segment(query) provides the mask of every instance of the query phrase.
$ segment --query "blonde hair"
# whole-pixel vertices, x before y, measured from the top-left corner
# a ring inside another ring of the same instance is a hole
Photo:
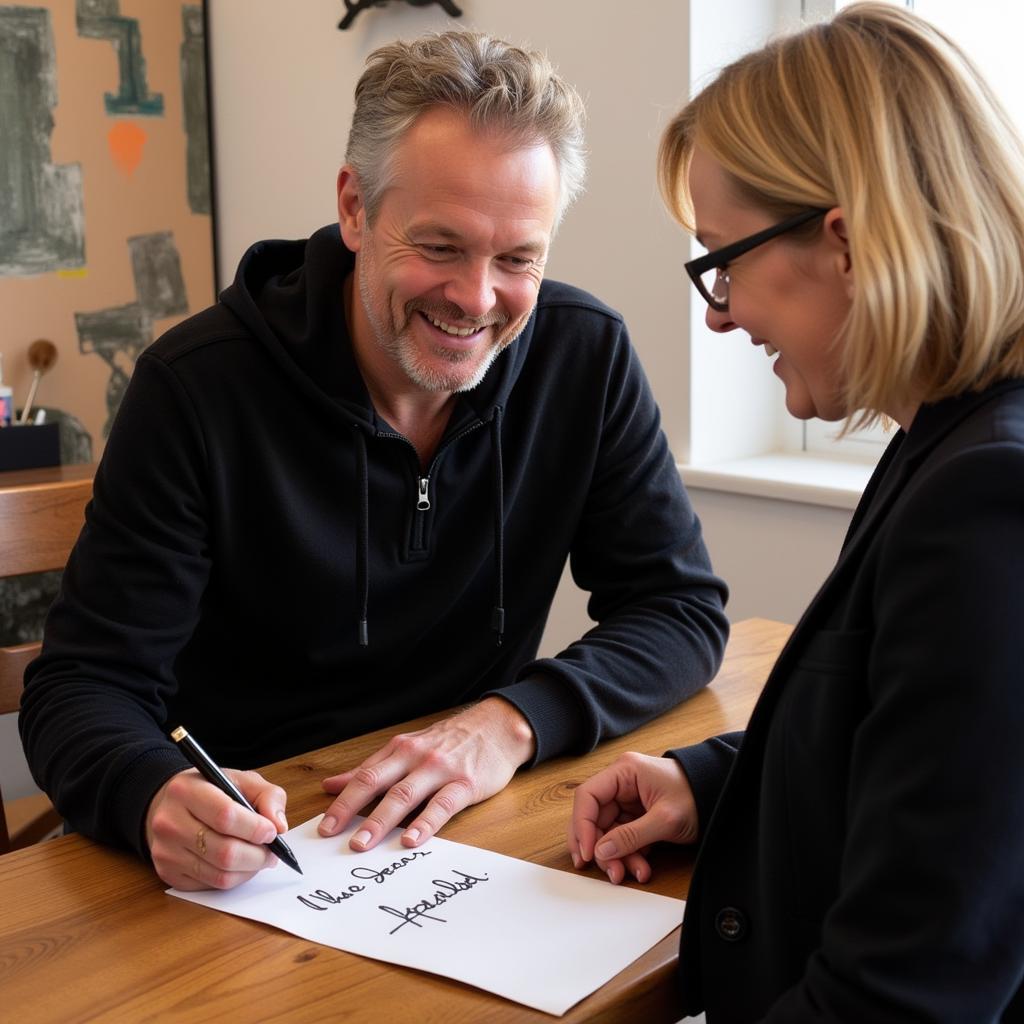
[[[395,149],[420,115],[433,107],[448,107],[464,113],[476,131],[499,131],[527,145],[549,144],[559,169],[560,196],[556,223],[583,188],[586,166],[584,143],[584,106],[576,90],[557,74],[545,55],[525,50],[484,34],[453,31],[422,37],[410,43],[396,41],[372,52],[355,91],[355,107],[345,160],[355,168],[363,191],[369,219],[374,220],[383,191],[387,188]]]
[[[914,14],[885,3],[860,3],[848,7],[831,20],[780,39],[730,65],[674,118],[662,137],[658,160],[661,191],[674,215],[691,231],[694,226],[686,175],[696,145],[723,165],[742,199],[781,218],[805,207],[842,207],[850,240],[854,290],[850,313],[837,341],[842,351],[847,427],[866,425],[910,397],[930,402],[1024,373],[1024,146],[998,101],[963,52],[943,34]]]

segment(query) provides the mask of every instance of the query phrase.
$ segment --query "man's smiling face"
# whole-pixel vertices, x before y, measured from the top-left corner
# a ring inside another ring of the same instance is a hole
[[[497,355],[521,333],[535,305],[558,207],[559,177],[555,158],[548,145],[524,145],[499,134],[475,132],[460,113],[439,107],[422,115],[396,149],[390,179],[371,226],[366,220],[354,174],[346,180],[343,170],[339,197],[343,238],[356,255],[356,286],[352,314],[353,343],[361,358],[385,384],[448,393],[468,390],[478,384]]]

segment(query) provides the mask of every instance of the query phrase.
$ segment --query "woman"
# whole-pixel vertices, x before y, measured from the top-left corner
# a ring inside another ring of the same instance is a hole
[[[774,359],[791,414],[861,425],[886,417],[900,426],[858,505],[837,564],[801,620],[771,673],[746,731],[655,758],[629,754],[578,789],[568,836],[576,866],[594,859],[613,881],[651,876],[644,851],[656,840],[701,843],[684,922],[680,967],[685,1010],[707,1009],[708,1021],[988,1022],[1024,1019],[1024,369],[1024,152],[996,101],[955,45],[912,13],[884,4],[857,4],[832,19],[749,55],[728,68],[672,121],[662,141],[659,164],[663,192],[678,218],[711,252],[688,265],[714,331],[743,330]]]

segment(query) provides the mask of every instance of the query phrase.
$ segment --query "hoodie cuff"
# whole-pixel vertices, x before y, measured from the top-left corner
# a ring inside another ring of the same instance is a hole
[[[524,763],[523,767],[530,767],[580,747],[584,721],[577,702],[560,682],[552,676],[533,675],[507,687],[488,692],[482,696],[499,696],[515,706],[526,718],[533,731],[536,742],[536,750],[532,759]]]
[[[121,828],[124,841],[138,852],[143,859],[149,861],[150,857],[145,831],[146,817],[151,801],[159,789],[176,774],[189,768],[191,764],[176,750],[161,747],[150,751],[136,759],[125,772],[118,786],[118,801],[123,809]]]

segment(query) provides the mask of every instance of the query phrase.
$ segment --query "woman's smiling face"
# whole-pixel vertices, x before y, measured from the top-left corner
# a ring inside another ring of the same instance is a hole
[[[751,250],[729,264],[728,311],[707,310],[707,326],[719,333],[741,328],[770,355],[775,355],[774,372],[785,384],[787,410],[798,419],[840,420],[849,413],[842,398],[841,351],[836,339],[851,307],[852,276],[842,211],[836,207],[822,219],[813,242],[783,234]],[[773,225],[773,216],[742,201],[723,167],[698,146],[693,153],[688,180],[699,242],[713,251]]]

